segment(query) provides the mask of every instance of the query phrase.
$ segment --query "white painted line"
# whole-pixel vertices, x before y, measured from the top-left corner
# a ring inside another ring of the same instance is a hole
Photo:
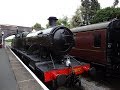
[[[15,56],[19,61],[29,72],[40,85],[44,90],[49,90],[38,78],[29,68],[25,65],[15,53],[9,48],[10,50],[13,54],[14,56],[15,54]]]

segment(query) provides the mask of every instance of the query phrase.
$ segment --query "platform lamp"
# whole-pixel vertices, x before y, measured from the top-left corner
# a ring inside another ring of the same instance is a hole
[[[2,30],[1,34],[2,32],[2,48],[4,45],[4,40],[3,42],[4,36],[4,32]]]

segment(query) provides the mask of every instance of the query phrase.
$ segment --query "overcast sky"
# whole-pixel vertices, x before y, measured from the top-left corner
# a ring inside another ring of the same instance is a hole
[[[82,0],[0,0],[0,24],[8,24],[12,25],[29,26],[33,26],[36,22],[41,23],[44,28],[47,22],[47,18],[50,16],[57,16],[55,17],[60,18],[64,16],[68,16],[70,19],[74,13],[79,6],[80,6],[81,2],[80,1]],[[113,4],[114,0],[98,0],[101,5],[102,8],[110,6]],[[120,5],[120,4],[118,5],[119,7]]]

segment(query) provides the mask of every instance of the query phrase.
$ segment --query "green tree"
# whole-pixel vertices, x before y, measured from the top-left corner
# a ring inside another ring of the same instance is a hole
[[[120,18],[120,8],[108,7],[103,9],[102,9],[98,11],[97,12],[95,16],[91,22],[92,23],[96,23],[101,22],[108,21],[115,18]]]
[[[71,24],[72,27],[75,27],[83,25],[87,25],[91,23],[91,21],[94,17],[96,13],[100,8],[100,3],[99,5],[98,0],[81,0],[81,5],[76,11],[74,16],[72,17]]]
[[[118,5],[119,1],[120,0],[114,0],[113,6],[114,8]]]
[[[70,24],[69,20],[67,16],[62,17],[64,18],[59,18],[57,22],[57,25],[63,25],[69,28],[70,28]]]
[[[42,24],[36,23],[33,27],[33,29],[38,30],[40,30],[45,29],[40,25]]]
[[[72,18],[70,22],[71,26],[71,28],[79,26],[81,26],[83,23],[81,15],[81,8],[78,8],[75,13],[75,14]]]
[[[56,25],[63,25],[69,28],[70,28],[70,24],[69,20],[67,16],[62,17],[64,18],[59,18],[56,23]],[[50,27],[49,26],[49,24],[46,24],[46,28]]]
[[[91,0],[91,4],[90,17],[90,23],[91,21],[94,17],[98,10],[100,10],[100,5],[97,0]]]
[[[84,24],[89,25],[87,24],[91,24],[90,23],[97,11],[98,10],[100,9],[100,3],[99,5],[98,0],[81,0],[81,13],[83,20]]]
[[[81,0],[81,5],[80,9],[81,11],[81,15],[83,19],[83,21],[85,24],[89,24],[90,16],[90,9],[91,3],[90,5],[90,0]]]
[[[46,28],[49,28],[49,23],[47,23],[46,26]]]

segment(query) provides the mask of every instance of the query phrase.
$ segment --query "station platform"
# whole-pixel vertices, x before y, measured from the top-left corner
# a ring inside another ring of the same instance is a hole
[[[46,89],[42,88],[46,86],[41,86],[40,83],[38,83],[36,79],[32,76],[28,70],[26,70],[26,69],[17,59],[10,50],[9,48],[0,48],[0,90],[44,90]]]

